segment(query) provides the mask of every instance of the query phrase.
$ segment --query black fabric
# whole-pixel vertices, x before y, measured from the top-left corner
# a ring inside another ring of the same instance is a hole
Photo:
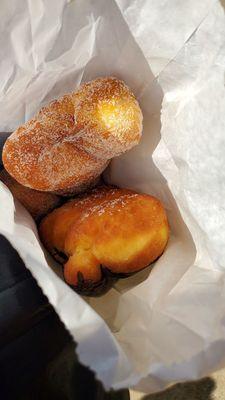
[[[37,312],[38,309],[46,305],[47,301],[46,297],[44,296],[29,272],[25,267],[23,262],[17,253],[6,239],[1,234],[0,236],[0,306],[0,347],[4,345],[14,337],[23,332],[23,327],[27,325],[29,320],[33,314]]]
[[[0,236],[0,343],[0,397],[5,399],[14,397],[26,389],[52,358],[54,358],[71,339],[70,335],[65,329],[54,310],[45,297],[21,259],[17,253],[3,236]]]

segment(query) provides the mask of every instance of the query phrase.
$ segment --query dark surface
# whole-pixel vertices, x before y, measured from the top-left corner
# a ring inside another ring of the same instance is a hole
[[[0,311],[0,347],[5,346],[19,335],[23,334],[27,327],[33,324],[45,315],[50,313],[50,306],[47,305],[47,300],[32,277],[30,272],[26,269],[23,262],[7,240],[1,234],[0,236]]]
[[[212,378],[207,377],[195,382],[179,383],[173,386],[162,392],[145,396],[143,396],[142,400],[216,400],[213,393],[216,385]]]
[[[17,393],[24,390],[27,385],[39,374],[45,365],[59,353],[67,343],[71,341],[70,335],[66,330],[53,309],[25,266],[17,253],[3,236],[0,235],[0,341],[0,393],[6,398],[10,398]]]

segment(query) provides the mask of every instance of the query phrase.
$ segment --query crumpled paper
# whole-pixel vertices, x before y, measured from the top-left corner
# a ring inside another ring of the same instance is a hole
[[[105,178],[112,183],[155,195],[162,200],[167,210],[171,231],[171,237],[165,253],[154,265],[125,280],[119,281],[111,291],[99,298],[82,298],[63,282],[59,269],[46,254],[39,240],[35,224],[29,214],[13,197],[4,185],[0,183],[0,230],[19,253],[78,345],[76,349],[81,362],[91,367],[106,388],[134,387],[144,392],[157,391],[176,381],[199,378],[225,365],[225,313],[224,309],[225,287],[225,215],[223,201],[225,195],[224,162],[225,103],[224,74],[225,64],[225,1],[211,0],[188,0],[184,2],[176,0],[139,0],[53,1],[41,0],[22,2],[4,0],[1,4],[0,29],[2,33],[0,72],[0,130],[11,131],[32,116],[46,102],[77,87],[81,82],[103,75],[113,75],[125,80],[137,96],[144,114],[144,129],[141,143],[126,154],[114,159],[105,174]]]

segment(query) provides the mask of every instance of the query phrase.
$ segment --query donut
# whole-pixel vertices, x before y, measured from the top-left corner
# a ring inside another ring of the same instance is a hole
[[[113,281],[119,277],[124,277],[139,271],[152,263],[164,252],[169,236],[169,228],[165,210],[160,201],[154,197],[146,194],[141,194],[125,189],[102,187],[94,190],[80,198],[68,202],[45,217],[41,223],[39,231],[41,239],[48,250],[57,258],[57,253],[62,257],[60,262],[64,265],[63,269],[66,282],[81,294],[90,295],[102,294],[108,285],[109,280]]]
[[[65,255],[63,255],[65,238],[67,232],[70,227],[80,216],[84,211],[84,209],[90,208],[92,204],[96,206],[101,204],[107,200],[107,198],[111,199],[120,196],[120,191],[115,188],[103,185],[93,189],[87,193],[82,193],[75,198],[65,203],[59,208],[57,208],[53,211],[44,219],[42,221],[39,228],[39,232],[43,243],[46,248],[57,261],[63,262],[65,258]]]
[[[6,170],[2,169],[0,172],[0,179],[9,189],[15,198],[20,201],[20,202],[30,213],[35,220],[38,221],[45,215],[52,210],[62,204],[62,199],[58,196],[54,194],[50,193],[37,191],[26,187],[20,184],[8,174]]]
[[[3,149],[3,163],[5,168],[11,176],[23,185],[36,190],[54,192],[63,195],[80,192],[89,187],[94,185],[99,176],[107,166],[111,158],[117,156],[130,149],[140,141],[142,127],[142,114],[137,101],[128,87],[121,80],[111,77],[97,79],[82,85],[78,90],[53,101],[39,111],[35,117],[20,127],[7,139]]]

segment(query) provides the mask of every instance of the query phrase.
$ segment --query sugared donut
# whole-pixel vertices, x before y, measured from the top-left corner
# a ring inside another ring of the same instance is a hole
[[[43,243],[49,252],[60,262],[60,256],[64,251],[65,238],[68,230],[72,225],[82,214],[85,210],[93,205],[96,206],[101,204],[109,199],[118,198],[121,194],[117,188],[106,186],[101,186],[91,190],[87,193],[80,194],[73,199],[68,201],[59,208],[57,208],[43,219],[39,228],[39,232]]]
[[[142,130],[142,114],[138,103],[130,89],[121,81],[115,78],[111,77],[109,78],[100,78],[82,85],[80,89],[72,95],[75,111],[75,115],[76,123],[81,127],[81,131],[79,135],[79,140],[82,146],[89,149],[88,151],[102,159],[110,159],[130,149],[139,142]]]
[[[58,252],[62,257],[64,265],[64,274],[66,282],[73,286],[78,291],[85,294],[95,294],[94,288],[99,286],[104,277],[104,269],[114,276],[119,276],[134,273],[149,265],[162,254],[168,241],[169,231],[166,213],[160,201],[153,197],[145,194],[139,194],[129,190],[112,188],[99,188],[82,198],[69,202],[45,217],[40,226],[40,235],[43,242],[53,255]]]
[[[97,178],[107,166],[110,159],[128,150],[139,142],[142,128],[142,114],[137,101],[127,86],[121,81],[115,78],[99,78],[83,85],[76,91],[52,102],[47,106],[42,108],[34,118],[16,130],[6,141],[3,151],[3,162],[6,169],[17,181],[25,186],[38,190],[56,192],[63,194],[77,193],[95,182]]]

